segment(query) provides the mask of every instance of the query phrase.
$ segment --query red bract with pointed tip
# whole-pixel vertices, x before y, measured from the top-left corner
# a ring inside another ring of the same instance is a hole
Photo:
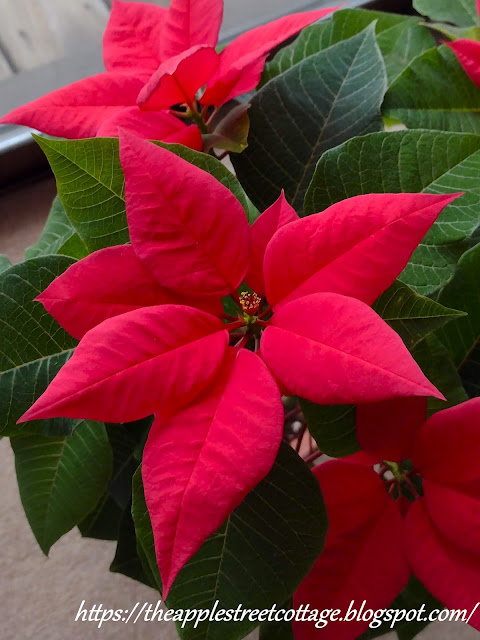
[[[352,598],[360,605],[365,600],[372,611],[388,608],[405,586],[412,572],[436,598],[449,609],[473,611],[480,598],[480,466],[480,397],[435,414],[418,427],[418,411],[404,424],[409,433],[415,432],[408,451],[397,463],[376,461],[381,467],[365,466],[359,457],[328,462],[313,469],[324,493],[330,526],[325,549],[294,597],[295,607],[308,603],[310,608],[347,610]],[[369,621],[330,622],[320,633],[327,640],[354,640],[368,628]],[[379,407],[365,407],[362,422],[363,435],[373,441],[378,431],[378,418],[387,416],[388,402]],[[319,633],[314,624],[299,622],[294,624],[295,640],[315,640]],[[477,609],[469,623],[480,631],[480,613]],[[409,415],[412,399],[405,399],[404,418]],[[398,411],[400,400],[390,401],[390,411]],[[368,435],[368,412],[372,419],[372,433]],[[411,464],[403,465],[401,460],[411,458]],[[387,453],[392,453],[395,447],[387,447]]]
[[[119,126],[143,138],[181,143],[198,150],[203,149],[200,131],[196,124],[188,125],[167,111],[174,105],[183,104],[201,119],[195,98],[200,98],[202,107],[219,107],[227,101],[256,87],[269,52],[308,25],[333,12],[334,8],[294,14],[247,32],[232,42],[218,55],[215,50],[223,14],[223,0],[172,0],[168,10],[148,3],[114,0],[110,18],[103,41],[105,73],[82,80],[16,109],[0,119],[0,123],[27,125],[50,135],[73,138],[118,136]],[[204,97],[197,94],[205,85]]]
[[[143,474],[147,503],[152,518],[158,562],[166,595],[179,570],[271,468],[283,435],[282,388],[312,401],[337,403],[372,402],[400,396],[442,396],[421,372],[396,333],[350,288],[351,297],[335,291],[332,283],[344,281],[347,262],[352,273],[362,273],[360,296],[373,289],[366,281],[378,275],[367,265],[381,262],[384,271],[378,293],[390,285],[436,217],[456,196],[388,195],[391,223],[386,238],[389,258],[370,219],[384,220],[385,198],[373,194],[332,206],[338,224],[332,225],[332,211],[301,221],[282,195],[250,228],[243,208],[229,190],[210,175],[163,148],[126,133],[120,138],[120,154],[126,181],[126,203],[131,245],[100,250],[72,266],[42,293],[39,299],[66,330],[83,339],[72,357],[22,420],[59,416],[126,422],[156,413],[156,421],[145,449]],[[306,264],[288,272],[280,268],[276,284],[273,264],[280,261],[280,249],[316,236],[326,236],[331,244],[329,259],[316,263],[312,256],[296,256]],[[263,290],[297,292],[301,286],[298,273],[311,280],[306,296],[295,295],[272,313]],[[237,303],[237,316],[222,314],[222,297],[231,295]],[[259,293],[238,289],[244,280]],[[292,244],[285,243],[290,232]],[[336,263],[341,276],[335,276]]]

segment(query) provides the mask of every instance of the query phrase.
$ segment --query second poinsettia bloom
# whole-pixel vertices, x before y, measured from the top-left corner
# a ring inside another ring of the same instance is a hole
[[[360,606],[365,601],[367,610],[374,612],[390,608],[394,600],[406,586],[413,572],[434,597],[451,610],[466,611],[465,621],[480,631],[480,515],[480,397],[437,413],[425,421],[427,404],[410,399],[363,407],[360,427],[365,441],[377,444],[380,423],[386,432],[390,427],[389,412],[397,435],[400,427],[396,414],[401,414],[408,437],[384,439],[382,446],[389,461],[382,461],[375,455],[364,453],[322,464],[313,470],[321,485],[327,507],[330,526],[324,551],[295,595],[295,607],[308,603],[311,608],[347,610],[353,599]],[[312,623],[299,622],[294,625],[295,640],[354,640],[367,630],[373,617],[332,623],[320,631]],[[400,450],[404,451],[404,457],[396,458]],[[406,453],[405,442],[411,442]]]
[[[458,60],[471,80],[478,86],[480,87],[480,43],[479,41],[466,38],[462,38],[451,42],[445,42],[455,54]],[[477,13],[480,17],[480,0],[476,0]]]
[[[127,423],[155,413],[156,418],[146,445],[143,460],[143,478],[165,595],[180,569],[272,467],[282,438],[284,417],[281,393],[293,394],[321,404],[375,402],[397,397],[442,396],[421,371],[396,333],[368,306],[394,281],[437,216],[457,195],[404,194],[359,196],[335,205],[323,212],[301,220],[282,196],[249,227],[244,209],[234,195],[214,177],[163,148],[126,133],[120,138],[120,154],[126,182],[126,205],[131,244],[99,250],[67,269],[38,299],[68,332],[82,340],[71,358],[22,421],[58,416]],[[225,313],[222,301],[229,296],[237,311]]]
[[[208,129],[205,120],[214,115],[203,111],[204,106],[216,108],[240,94],[253,90],[258,84],[267,57],[271,50],[309,25],[333,12],[335,7],[289,15],[245,33],[232,41],[218,55],[216,50],[223,14],[223,0],[172,0],[168,9],[144,2],[113,1],[112,10],[102,43],[106,72],[81,80],[16,109],[0,119],[0,123],[25,125],[50,135],[70,138],[117,137],[119,126],[146,139],[180,143],[200,151],[203,145],[199,126],[204,134]],[[189,113],[175,111],[182,117],[178,118],[168,109],[179,103],[190,109]],[[195,98],[205,84],[200,110]],[[192,116],[196,123],[189,125],[182,118]]]

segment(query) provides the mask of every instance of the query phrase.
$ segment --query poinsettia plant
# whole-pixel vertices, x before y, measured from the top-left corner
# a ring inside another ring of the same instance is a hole
[[[431,0],[416,0],[415,7],[424,17],[335,7],[291,15],[244,34],[220,50],[216,49],[223,8],[221,0],[173,0],[168,10],[149,4],[115,0],[104,40],[105,73],[61,89],[2,117],[2,122],[28,125],[42,133],[35,136],[55,174],[58,192],[42,235],[20,265],[0,261],[2,344],[0,360],[0,435],[11,437],[21,498],[32,530],[45,554],[61,536],[76,526],[86,536],[119,541],[111,568],[158,589],[170,609],[213,609],[218,600],[222,610],[288,608],[346,612],[352,600],[374,612],[392,609],[469,610],[468,623],[480,631],[480,539],[480,383],[477,352],[480,338],[480,137],[477,36],[480,21],[475,0],[452,1],[446,8]],[[314,617],[261,623],[260,639],[371,638],[395,630],[401,639],[413,638],[430,620],[407,619],[371,626],[368,616],[338,621],[321,626]],[[178,634],[186,640],[238,640],[260,624],[245,616],[228,621],[178,621]]]

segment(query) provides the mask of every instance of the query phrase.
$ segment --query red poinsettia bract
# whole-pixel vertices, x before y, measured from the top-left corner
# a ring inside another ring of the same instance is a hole
[[[281,392],[295,394],[321,404],[374,402],[401,396],[442,396],[422,373],[395,332],[369,306],[395,279],[441,211],[456,195],[405,194],[361,196],[336,204],[324,212],[300,220],[282,195],[250,228],[243,208],[231,192],[210,175],[163,148],[126,133],[120,139],[121,158],[126,180],[126,205],[131,244],[99,250],[67,269],[38,298],[67,331],[81,340],[72,357],[22,420],[61,416],[113,422],[133,421],[155,413],[156,419],[144,451],[143,472],[146,498],[153,526],[157,556],[166,595],[179,570],[271,468],[281,443],[284,417]],[[231,295],[238,304],[236,316],[225,315],[221,298]],[[256,292],[237,290],[245,280]]]
[[[334,8],[293,14],[247,32],[233,41],[218,55],[215,50],[223,15],[223,0],[172,0],[168,10],[148,3],[114,0],[110,19],[104,36],[103,47],[106,72],[81,80],[16,109],[0,119],[0,123],[26,125],[51,135],[70,138],[117,137],[119,126],[144,138],[181,143],[198,150],[203,147],[200,132],[196,125],[188,125],[164,109],[179,103],[191,106],[196,93],[206,84],[206,90],[201,99],[203,105],[219,106],[234,97],[254,89],[258,83],[267,56],[272,49],[308,25],[333,12]],[[161,101],[159,91],[140,110],[136,103],[139,94],[150,95],[152,83],[161,85]]]
[[[451,42],[446,42],[445,44],[450,47],[457,57],[457,58],[467,74],[476,85],[480,87],[480,42],[466,38],[462,38]],[[480,17],[480,0],[476,0],[477,10]]]
[[[425,423],[426,407],[424,403],[422,425],[418,421],[420,404],[413,408],[413,420],[408,420],[412,399],[404,399],[407,408],[402,412],[409,435],[415,431],[409,451],[401,458],[394,457],[404,445],[392,441],[389,445],[384,439],[383,446],[388,462],[380,461],[379,457],[362,454],[321,464],[313,470],[322,488],[329,516],[329,529],[325,549],[295,595],[295,606],[309,603],[311,609],[339,609],[346,612],[352,599],[357,601],[357,611],[365,600],[368,610],[378,611],[389,607],[405,586],[413,573],[438,600],[450,609],[473,611],[480,600],[480,442],[480,397],[434,414]],[[319,637],[326,640],[354,640],[368,628],[369,621],[330,622],[322,631],[307,621],[294,623],[296,640],[313,640]],[[376,407],[363,406],[361,428],[364,439],[375,445],[380,423],[386,431],[393,419],[396,433],[400,424],[397,414],[401,401],[394,400],[394,404],[384,403]],[[469,622],[480,631],[480,611],[476,610]]]

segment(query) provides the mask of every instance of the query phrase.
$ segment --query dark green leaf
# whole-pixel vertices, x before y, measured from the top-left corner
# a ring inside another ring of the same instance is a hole
[[[259,628],[259,640],[294,640],[292,622],[266,622],[261,624]],[[282,609],[288,610],[293,608],[293,603],[291,599],[287,602],[282,604]]]
[[[468,399],[468,398],[459,375],[453,362],[450,357],[448,352],[437,336],[432,334],[423,341],[417,345],[412,354],[422,370],[429,380],[443,393],[447,400],[447,402],[434,398],[428,398],[428,407],[430,415],[436,412],[458,404]]]
[[[93,511],[92,511],[79,523],[78,528],[82,536],[85,537],[106,540],[117,540],[118,538],[121,519],[123,514],[122,510],[108,493],[105,493]]]
[[[211,536],[180,573],[169,594],[168,605],[174,608],[209,608],[218,599],[224,609],[236,609],[240,603],[247,608],[264,609],[284,602],[292,595],[322,549],[327,529],[326,512],[318,483],[305,464],[288,445],[283,444],[273,468],[266,478],[252,491],[215,534]],[[153,544],[153,536],[145,504],[140,469],[134,477],[133,516],[137,531],[137,538],[152,573],[159,579]],[[256,624],[245,621],[233,623],[201,623],[196,630],[190,625],[178,630],[183,640],[237,640],[244,637]]]
[[[73,352],[77,342],[65,332],[35,299],[55,278],[66,270],[75,261],[63,256],[44,256],[11,267],[0,275],[0,435],[16,435],[22,433],[42,433],[46,435],[62,435],[71,433],[78,422],[61,418],[31,422],[19,425],[15,423],[43,392]]]
[[[248,148],[240,155],[232,154],[232,161],[242,184],[255,205],[262,211],[275,201],[283,188],[289,201],[297,211],[301,211],[305,193],[318,160],[325,151],[355,136],[381,129],[379,111],[386,88],[385,66],[376,42],[373,24],[361,33],[307,58],[268,83],[254,96],[249,114],[251,123]]]
[[[79,425],[72,436],[54,438],[37,435],[29,435],[12,438],[11,442],[15,457],[15,463],[21,500],[28,520],[39,545],[45,554],[58,539],[79,523],[94,509],[104,492],[111,473],[112,458],[104,424],[85,421]]]
[[[333,204],[349,197],[371,193],[393,193],[410,192],[445,193],[466,192],[463,196],[447,207],[417,248],[399,279],[420,293],[426,295],[436,291],[452,278],[459,258],[468,248],[470,238],[480,221],[480,136],[432,131],[400,131],[373,134],[350,141],[341,146],[326,153],[319,162],[305,200],[305,214],[321,211]]]
[[[442,304],[449,304],[453,302],[469,315],[442,329],[437,333],[446,346],[459,372],[465,387],[470,397],[480,396],[480,297],[479,293],[480,273],[480,245],[477,245],[464,254],[458,264],[457,270],[453,279],[441,292],[439,299]]]
[[[471,133],[480,133],[480,89],[469,79],[452,51],[446,45],[426,52],[414,60],[392,85],[386,95],[383,107],[384,116],[398,120],[411,129],[420,128]]]
[[[120,525],[118,542],[114,559],[110,566],[110,571],[114,573],[120,573],[149,586],[153,586],[150,577],[144,571],[142,562],[137,551],[137,541],[135,528],[130,508],[127,508],[124,512]]]
[[[416,11],[434,21],[451,23],[458,26],[467,27],[480,24],[480,20],[477,11],[476,0],[414,0],[413,5]]]
[[[356,435],[356,415],[355,406],[349,405],[317,405],[301,398],[300,404],[308,426],[310,433],[315,440],[320,451],[332,457],[338,458],[350,455],[360,450]]]
[[[281,49],[272,61],[268,63],[262,78],[262,84],[277,76],[304,59],[359,33],[375,20],[377,42],[384,59],[390,84],[414,58],[434,46],[435,41],[428,29],[420,24],[420,18],[360,9],[348,9],[335,12],[330,20],[315,24],[303,30],[298,38],[291,44]]]
[[[7,257],[7,256],[0,254],[0,273],[4,271],[10,267],[12,263],[10,261]]]
[[[36,137],[38,143],[46,154],[56,178],[59,196],[71,223],[90,252],[106,247],[127,243],[129,239],[125,210],[124,189],[124,177],[119,158],[118,139],[100,138],[77,140],[64,140]],[[167,148],[186,160],[210,173],[232,191],[242,204],[248,214],[248,208],[243,190],[233,174],[215,158],[180,145],[172,145],[156,143]]]
[[[109,483],[108,492],[122,510],[126,509],[131,500],[132,484],[132,479],[134,474],[139,466],[139,462],[136,455],[139,442],[144,440],[144,434],[148,434],[152,422],[152,418],[147,418],[135,422],[122,424],[106,424],[109,441],[112,448],[113,456],[113,470],[112,477]]]
[[[60,198],[57,196],[54,201],[43,232],[39,240],[31,247],[26,250],[25,257],[27,259],[35,258],[44,255],[57,254],[67,255],[79,259],[88,255],[88,250],[82,241],[68,218]]]
[[[397,281],[382,294],[373,305],[373,309],[397,332],[410,350],[428,335],[448,323],[463,316],[464,312],[455,310],[445,307],[429,298],[422,296],[403,283]]]

